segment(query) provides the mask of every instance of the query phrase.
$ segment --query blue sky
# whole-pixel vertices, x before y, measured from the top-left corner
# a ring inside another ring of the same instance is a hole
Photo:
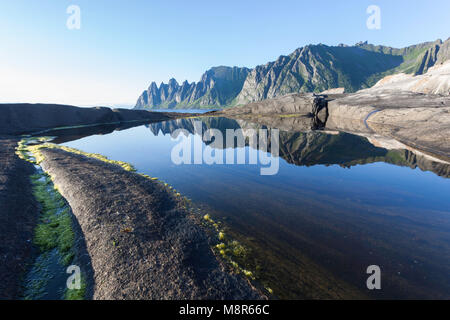
[[[207,1],[69,0],[10,1],[0,0],[0,38],[2,42],[0,53],[0,102],[41,102],[89,105],[134,104],[139,94],[153,81],[160,83],[173,77],[180,81],[198,81],[203,72],[213,66],[222,65],[252,67],[263,64],[306,44],[324,43],[328,45],[351,44],[367,39],[370,43],[401,47],[438,38],[445,40],[450,36],[450,0],[419,1],[405,0],[388,1],[366,0],[340,1],[279,1],[247,0]],[[367,7],[374,4],[381,8],[381,30],[370,30],[366,27]],[[65,26],[69,15],[65,10],[72,4],[81,7],[81,30],[70,30]]]

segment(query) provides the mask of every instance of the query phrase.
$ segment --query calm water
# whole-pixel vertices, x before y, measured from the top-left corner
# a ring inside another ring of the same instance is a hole
[[[107,130],[101,135],[86,135],[94,132],[72,134],[58,140],[65,145],[86,151],[104,154],[110,158],[132,163],[139,172],[158,177],[170,184],[227,226],[227,231],[251,250],[250,264],[265,284],[273,289],[275,296],[282,298],[450,298],[450,186],[448,165],[430,160],[406,150],[388,150],[374,146],[365,138],[344,133],[304,132],[280,132],[279,173],[269,176],[260,175],[260,165],[202,165],[174,164],[171,160],[171,150],[178,142],[171,137],[176,129],[185,128],[193,136],[193,119],[163,122],[116,131]],[[204,127],[218,129],[259,127],[248,123],[221,118],[202,118]],[[369,265],[378,265],[381,269],[381,290],[367,290],[366,283],[368,276],[366,270]]]
[[[207,112],[219,110],[217,109],[151,109],[151,111],[162,112],[166,112],[185,113],[195,113],[202,114]]]

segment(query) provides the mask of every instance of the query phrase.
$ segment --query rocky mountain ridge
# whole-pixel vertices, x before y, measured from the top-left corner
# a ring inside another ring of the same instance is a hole
[[[218,66],[212,68],[203,74],[199,82],[192,82],[184,81],[181,85],[173,78],[169,80],[168,84],[162,83],[158,87],[156,83],[152,82],[149,88],[141,94],[137,102],[136,108],[150,107],[151,108],[179,108],[186,107],[191,108],[209,106],[222,106],[229,105],[240,91],[250,69],[246,68]]]
[[[291,93],[320,92],[335,88],[345,88],[345,92],[353,92],[370,87],[386,76],[402,73],[414,76],[425,74],[429,69],[437,65],[442,64],[450,58],[450,38],[443,42],[439,40],[418,44],[399,49],[386,46],[369,44],[365,42],[360,42],[352,46],[343,45],[329,46],[322,44],[305,46],[297,49],[287,56],[280,56],[277,60],[258,66],[253,69],[237,67],[214,67],[204,73],[199,82],[190,83],[185,81],[180,85],[175,79],[171,79],[168,84],[161,83],[159,87],[153,81],[149,88],[142,93],[137,102],[135,108],[139,109],[144,108],[219,108],[244,104],[281,96]]]

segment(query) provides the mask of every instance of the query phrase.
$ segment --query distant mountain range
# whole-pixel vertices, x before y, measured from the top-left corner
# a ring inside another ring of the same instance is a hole
[[[232,105],[236,96],[238,95],[242,88],[247,76],[251,69],[246,68],[218,66],[214,67],[207,71],[203,74],[200,81],[190,83],[185,81],[180,85],[174,78],[170,79],[168,84],[162,83],[158,87],[156,83],[152,82],[149,88],[141,94],[137,102],[136,108],[148,107],[153,108],[195,108],[218,107]]]
[[[350,46],[345,45],[329,46],[321,44],[315,45],[309,45],[297,49],[288,56],[280,56],[277,60],[251,69],[247,68],[221,66],[212,68],[203,74],[200,81],[190,83],[185,81],[180,85],[175,79],[171,79],[168,84],[162,83],[158,86],[155,82],[151,83],[150,87],[141,94],[136,104],[135,109],[150,108],[156,109],[177,108],[220,108],[245,104],[249,102],[258,101],[297,92],[320,92],[334,88],[345,88],[346,92],[354,92],[361,89],[370,87],[385,76],[400,73],[417,75],[424,74],[428,69],[436,64],[442,63],[450,58],[450,38],[444,42],[437,40],[433,42],[427,42],[399,49],[378,45],[377,46],[363,42]]]

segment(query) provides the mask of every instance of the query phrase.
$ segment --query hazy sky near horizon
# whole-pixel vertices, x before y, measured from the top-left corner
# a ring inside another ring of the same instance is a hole
[[[264,64],[307,44],[323,43],[328,45],[349,44],[367,40],[371,43],[402,47],[439,38],[445,41],[450,35],[450,0],[421,1],[405,0],[296,1],[292,0],[266,1],[262,0],[192,1],[158,1],[64,0],[14,1],[0,0],[0,38],[2,42],[0,53],[0,103],[13,102],[32,102],[92,105],[134,104],[138,97],[151,81],[166,82],[173,77],[180,83],[185,80],[198,81],[202,73],[211,67],[220,65],[253,67],[259,64]],[[366,26],[367,15],[366,10],[369,5],[378,5],[381,10],[381,30],[369,30]],[[65,24],[70,15],[66,11],[69,5],[78,5],[81,11],[81,29],[69,30]]]

